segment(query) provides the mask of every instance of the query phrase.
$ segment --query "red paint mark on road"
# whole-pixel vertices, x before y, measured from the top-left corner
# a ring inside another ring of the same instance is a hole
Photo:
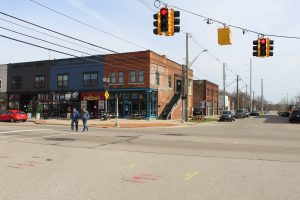
[[[22,169],[20,167],[16,166],[5,166],[7,167],[17,169]]]
[[[149,175],[144,174],[140,174],[136,176],[133,176],[129,179],[125,180],[128,181],[138,183],[145,183],[147,181],[158,181],[160,177],[159,176]]]

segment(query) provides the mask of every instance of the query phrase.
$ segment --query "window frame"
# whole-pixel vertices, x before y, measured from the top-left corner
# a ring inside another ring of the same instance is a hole
[[[45,77],[47,76],[43,75],[35,75],[34,78],[34,88],[37,89],[41,89],[45,88]],[[38,83],[38,87],[36,84],[36,78],[39,78]],[[44,80],[43,81],[43,86],[41,83],[41,78],[42,76]]]
[[[123,71],[119,71],[118,74],[118,84],[124,84],[124,72]],[[122,77],[122,82],[120,82],[120,77]],[[119,75],[122,74],[122,76]]]
[[[116,84],[116,73],[115,72],[111,72],[110,75],[109,83],[112,84]],[[113,78],[112,80],[112,75],[114,75]],[[112,81],[113,79],[113,83]]]
[[[69,74],[67,73],[63,73],[65,74],[57,74],[57,87],[60,88],[65,88],[69,86]],[[60,81],[62,81],[62,85],[60,87],[58,77],[61,76],[62,76],[62,80]],[[67,84],[68,85],[64,85],[64,81],[65,83],[64,78],[66,75],[68,77]]]
[[[12,78],[12,89],[22,89],[22,76],[15,76],[13,77]],[[20,78],[20,87],[15,87],[14,84],[14,79],[16,78]]]
[[[144,71],[139,71],[138,74],[138,83],[144,83]],[[142,77],[142,81],[140,81],[140,77]],[[140,74],[141,72],[142,74],[143,75]]]
[[[135,70],[131,70],[130,72],[129,70],[129,83],[136,83],[136,71]],[[132,79],[133,77],[133,81]]]
[[[88,88],[97,87],[99,82],[99,79],[98,72],[83,72],[83,87]],[[85,82],[85,75],[88,75],[89,77],[89,79],[87,79],[86,80],[88,80],[88,84],[86,86],[85,83],[87,82]],[[92,75],[96,75],[96,79],[93,79],[92,80]],[[96,80],[96,84],[92,84],[93,82],[93,80]]]
[[[171,88],[172,88],[172,77],[170,76],[168,76],[168,87]]]
[[[159,87],[160,83],[160,73],[157,71],[155,75],[155,81],[156,85],[158,85]]]

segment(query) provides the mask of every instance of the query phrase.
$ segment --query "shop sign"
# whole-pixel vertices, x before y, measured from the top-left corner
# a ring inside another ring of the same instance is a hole
[[[66,93],[65,95],[65,99],[66,101],[70,101],[71,97],[71,93]]]
[[[100,97],[99,96],[95,96],[89,95],[90,96],[86,96],[85,95],[84,100],[89,101],[100,100]]]
[[[87,101],[81,101],[81,109],[87,109]]]
[[[77,92],[73,92],[71,96],[71,100],[76,101],[74,100],[78,100],[79,96],[79,93]]]

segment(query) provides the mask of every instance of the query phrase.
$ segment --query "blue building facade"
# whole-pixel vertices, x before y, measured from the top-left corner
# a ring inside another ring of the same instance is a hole
[[[53,65],[50,69],[50,90],[53,95],[52,110],[56,113],[63,115],[64,113],[68,113],[70,109],[75,108],[79,110],[83,108],[87,108],[90,113],[94,113],[103,108],[104,97],[103,72],[104,72],[103,57],[101,56],[93,56],[91,57],[85,57],[85,59],[63,59],[55,61]]]

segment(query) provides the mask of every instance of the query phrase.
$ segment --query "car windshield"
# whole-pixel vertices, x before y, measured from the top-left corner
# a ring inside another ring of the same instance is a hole
[[[21,111],[19,111],[15,113],[19,114],[25,114],[25,112]]]
[[[223,111],[222,115],[223,114],[231,114],[231,111]]]
[[[245,111],[240,109],[236,111],[239,112],[237,113],[243,112]]]

